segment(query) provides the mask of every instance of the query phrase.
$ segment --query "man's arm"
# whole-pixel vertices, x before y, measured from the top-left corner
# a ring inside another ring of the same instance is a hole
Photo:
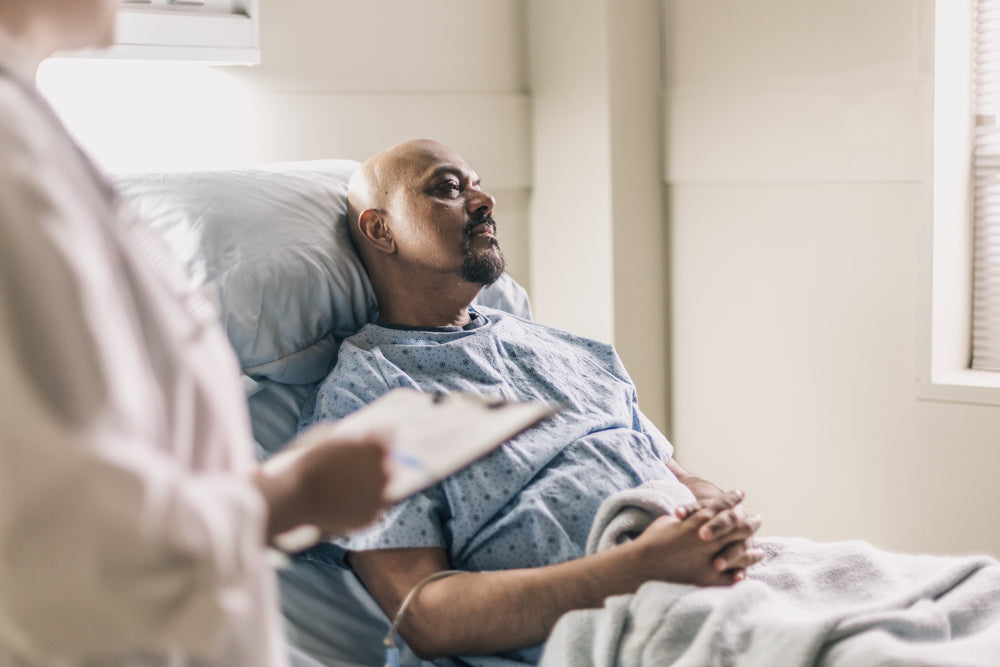
[[[645,581],[658,580],[705,585],[727,585],[734,582],[732,571],[744,570],[762,557],[761,552],[743,551],[722,571],[715,568],[711,561],[729,541],[748,538],[752,529],[745,527],[717,540],[705,541],[698,536],[698,529],[715,515],[737,506],[742,496],[732,492],[719,497],[683,521],[667,515],[656,520],[636,540],[600,553],[546,567],[460,574],[428,583],[412,600],[400,625],[400,633],[409,646],[424,659],[455,655],[495,653],[531,646],[543,642],[560,616],[574,609],[598,607],[607,596],[634,592]],[[347,560],[389,618],[394,618],[405,596],[427,576],[450,568],[445,552],[435,547],[352,552]]]

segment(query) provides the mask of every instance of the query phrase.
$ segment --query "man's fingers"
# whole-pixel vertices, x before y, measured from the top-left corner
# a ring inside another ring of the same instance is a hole
[[[692,515],[705,508],[706,504],[702,501],[696,501],[677,507],[674,511],[674,516],[679,519],[682,520]]]
[[[761,524],[761,519],[760,515],[746,516],[745,511],[741,512],[739,507],[717,514],[700,527],[698,533],[700,538],[705,541],[724,539],[730,540],[743,539],[752,535],[758,530]]]
[[[741,489],[736,489],[720,495],[708,501],[698,501],[681,506],[675,510],[674,515],[678,518],[683,519],[693,515],[698,514],[703,520],[707,520],[720,512],[736,507],[741,503],[745,494]]]
[[[735,568],[720,572],[716,571],[709,578],[705,585],[730,586],[741,582],[746,579],[747,573],[745,569]]]
[[[761,549],[754,547],[747,541],[736,542],[722,550],[713,560],[713,567],[720,572],[732,570],[744,570],[762,561],[766,553]]]
[[[711,541],[729,533],[737,525],[738,519],[733,510],[727,510],[717,514],[699,528],[698,535],[704,541]]]
[[[712,500],[708,507],[719,512],[725,510],[734,508],[742,502],[745,496],[744,490],[738,489],[733,489],[723,494]]]

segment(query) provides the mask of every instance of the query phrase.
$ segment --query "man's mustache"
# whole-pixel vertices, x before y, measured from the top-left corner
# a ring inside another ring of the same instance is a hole
[[[471,219],[464,225],[463,232],[466,239],[470,238],[474,229],[482,225],[487,224],[491,227],[495,234],[496,228],[496,222],[490,213],[486,213]]]

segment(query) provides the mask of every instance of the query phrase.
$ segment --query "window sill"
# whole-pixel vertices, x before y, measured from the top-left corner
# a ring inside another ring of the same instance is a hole
[[[918,398],[922,400],[987,405],[1000,405],[1000,373],[965,369],[943,373],[931,380],[918,380],[917,392]]]

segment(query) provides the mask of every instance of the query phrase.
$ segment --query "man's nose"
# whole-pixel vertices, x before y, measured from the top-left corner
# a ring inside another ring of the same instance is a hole
[[[472,195],[468,201],[468,210],[471,215],[492,214],[495,204],[495,198],[486,191],[478,190],[474,190]]]

